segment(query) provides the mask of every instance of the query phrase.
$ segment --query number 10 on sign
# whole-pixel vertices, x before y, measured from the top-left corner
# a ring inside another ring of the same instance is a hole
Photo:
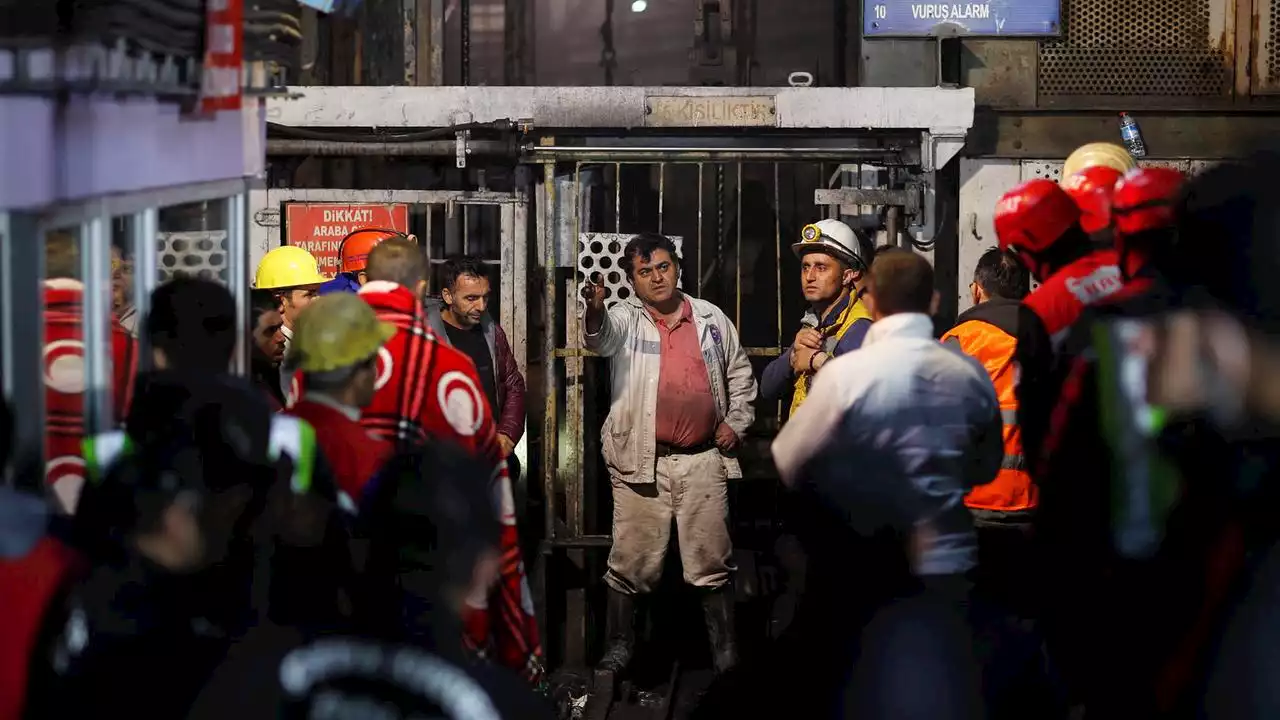
[[[874,13],[875,19],[885,19],[887,15],[887,10],[885,5],[874,5]]]

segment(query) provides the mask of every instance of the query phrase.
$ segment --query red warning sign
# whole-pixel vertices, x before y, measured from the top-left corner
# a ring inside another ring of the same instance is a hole
[[[402,204],[288,203],[286,207],[285,224],[287,244],[301,247],[311,253],[318,261],[321,273],[330,278],[338,272],[340,260],[340,245],[343,238],[353,231],[363,228],[383,228],[408,233],[408,205]]]

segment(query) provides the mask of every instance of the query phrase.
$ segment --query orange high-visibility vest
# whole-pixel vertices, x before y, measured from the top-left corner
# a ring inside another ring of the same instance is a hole
[[[975,510],[1005,513],[1023,513],[1034,509],[1038,504],[1038,491],[1026,469],[1022,448],[1021,432],[1017,422],[1017,401],[1015,391],[1015,370],[1014,355],[1017,339],[991,323],[978,320],[969,320],[948,331],[941,340],[957,343],[963,352],[981,362],[989,375],[997,392],[1003,424],[1004,455],[999,472],[994,481],[973,489],[965,498],[966,505]]]

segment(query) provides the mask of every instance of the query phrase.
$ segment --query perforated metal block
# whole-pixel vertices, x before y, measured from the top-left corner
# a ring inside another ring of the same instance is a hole
[[[157,265],[161,282],[167,281],[181,275],[191,276],[227,282],[228,264],[226,250],[227,233],[223,231],[199,231],[163,233],[159,234],[157,244],[158,260]]]
[[[623,248],[635,233],[584,233],[579,236],[579,245],[577,257],[577,268],[580,274],[577,286],[577,294],[580,313],[585,310],[585,303],[581,295],[582,289],[593,274],[600,273],[606,290],[605,307],[610,308],[619,301],[627,299],[631,294],[631,289],[619,264]],[[679,236],[668,236],[679,252],[683,255],[683,238]],[[677,286],[683,286],[681,280]]]
[[[1064,37],[1042,43],[1039,54],[1038,91],[1041,96],[1219,96],[1231,93],[1233,67],[1219,45],[1225,31],[1225,15],[1231,6],[1227,0],[1063,0]]]
[[[1253,66],[1255,76],[1252,89],[1254,93],[1270,95],[1280,94],[1280,0],[1257,0],[1254,4],[1257,28],[1254,40],[1254,51],[1256,55]]]

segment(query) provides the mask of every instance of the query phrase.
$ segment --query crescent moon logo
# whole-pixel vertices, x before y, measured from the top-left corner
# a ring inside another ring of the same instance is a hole
[[[82,458],[78,456],[61,456],[49,460],[46,465],[46,482],[50,484],[58,501],[67,513],[74,513],[83,487],[85,483],[85,464]]]
[[[437,388],[437,400],[449,425],[461,436],[469,437],[476,435],[484,421],[484,402],[480,392],[470,377],[459,371],[448,371],[442,376]]]
[[[62,394],[75,395],[82,394],[85,389],[84,348],[83,343],[77,340],[58,340],[45,345],[43,354],[44,370],[44,382],[47,387]]]
[[[385,387],[389,382],[392,376],[394,368],[393,356],[385,346],[378,349],[376,364],[375,392]]]

